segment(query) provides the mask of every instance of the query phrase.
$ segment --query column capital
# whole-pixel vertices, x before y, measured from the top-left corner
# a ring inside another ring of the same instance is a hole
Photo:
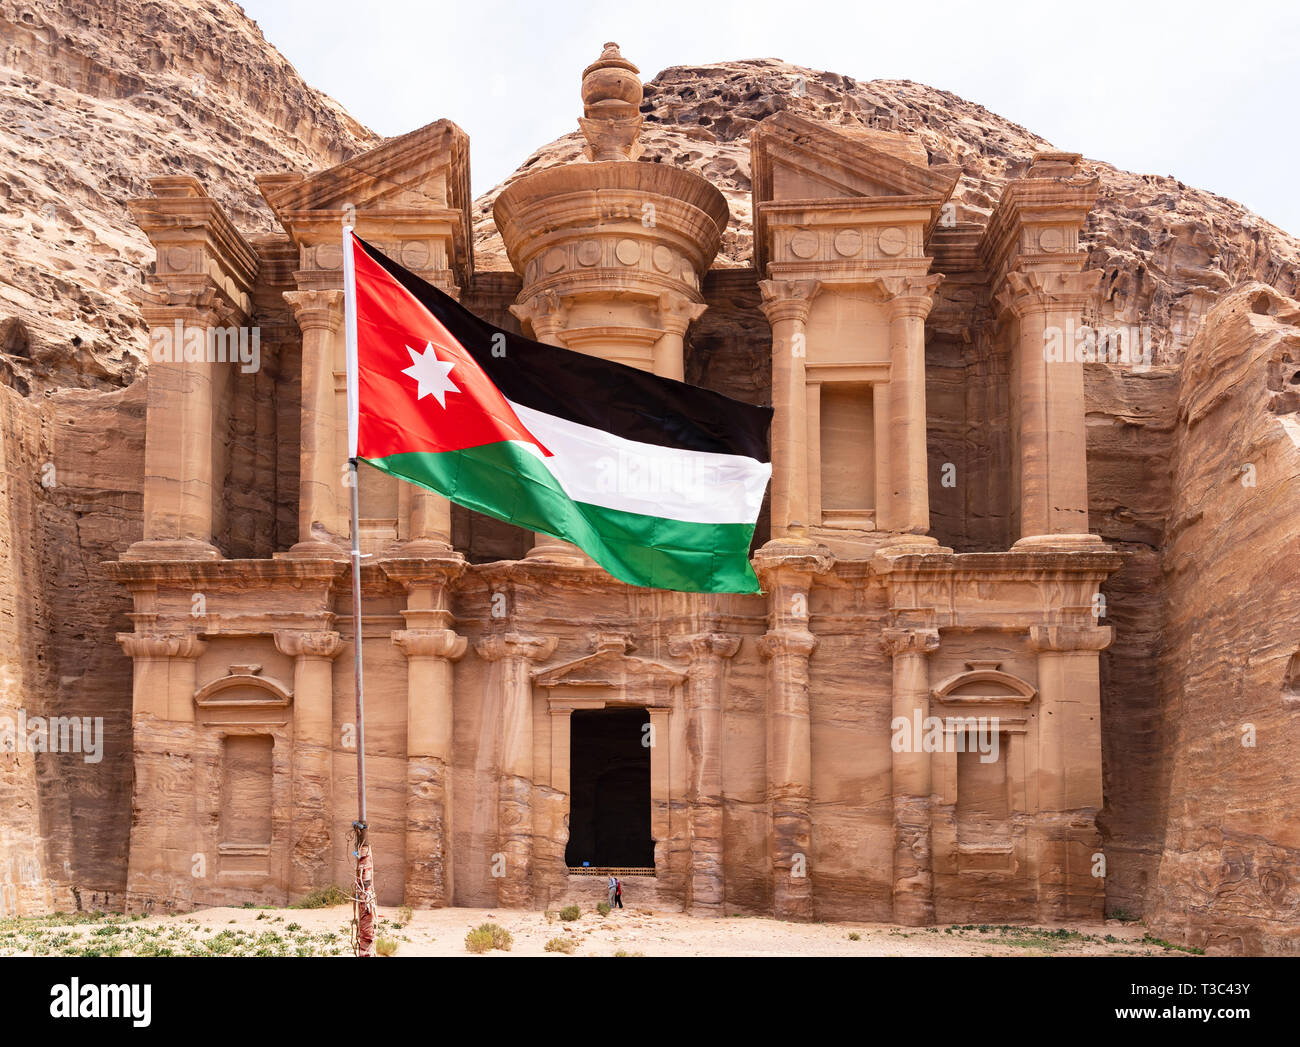
[[[694,660],[706,657],[714,657],[724,659],[733,657],[738,651],[741,640],[740,635],[715,632],[700,632],[669,637],[668,648],[671,655],[677,658],[688,658]]]
[[[540,661],[546,659],[553,653],[557,643],[557,638],[553,636],[537,636],[514,632],[485,636],[475,643],[475,650],[481,658],[491,661],[497,660],[507,656],[523,658],[529,661]]]
[[[907,318],[925,319],[929,314],[933,305],[935,292],[944,279],[943,274],[933,274],[923,277],[895,276],[878,278],[875,283],[879,292],[888,306],[890,319]]]
[[[192,283],[176,286],[154,276],[147,285],[139,289],[134,297],[140,307],[141,316],[150,327],[168,326],[179,320],[190,326],[206,328],[220,325],[223,318],[230,313],[231,307],[213,284],[205,278],[203,282],[196,285]]]
[[[805,657],[810,656],[818,644],[818,638],[806,630],[784,628],[767,632],[759,640],[759,652],[766,660],[781,655],[797,655]]]
[[[1113,640],[1114,627],[1071,624],[1032,625],[1029,630],[1030,647],[1037,652],[1099,652],[1107,648]]]
[[[700,317],[708,308],[707,304],[694,301],[679,292],[667,291],[659,294],[658,307],[660,326],[665,333],[676,335],[684,335],[689,325]]]
[[[754,558],[754,568],[765,588],[772,588],[781,584],[797,584],[806,587],[810,585],[813,577],[829,572],[836,559],[827,547],[806,539],[781,538],[769,541],[756,552]]]
[[[314,329],[336,332],[342,330],[344,318],[344,291],[336,289],[326,290],[303,290],[284,292],[283,296],[292,308],[300,328],[304,332]]]
[[[118,633],[116,638],[126,654],[133,658],[153,658],[157,659],[173,657],[188,658],[195,658],[204,652],[207,645],[196,633],[168,634]]]
[[[568,306],[554,289],[546,289],[536,293],[523,302],[512,305],[509,311],[522,322],[531,326],[535,339],[555,345],[567,322]]]
[[[1103,273],[1100,269],[1081,271],[1012,271],[1007,273],[1002,287],[994,296],[997,314],[1002,315],[1009,313],[1019,318],[1051,309],[1057,309],[1081,312],[1092,300]]]
[[[391,633],[392,642],[401,649],[407,657],[434,657],[457,662],[467,650],[467,639],[448,629],[407,629],[394,631]]]
[[[798,281],[792,280],[763,280],[758,283],[762,297],[760,307],[771,325],[783,320],[793,319],[806,324],[812,303],[822,287],[821,281],[811,280]]]
[[[333,659],[342,652],[344,645],[339,633],[334,631],[310,630],[276,630],[273,635],[276,646],[281,653],[291,657],[315,657],[327,659]]]
[[[903,628],[889,627],[881,631],[881,645],[885,652],[892,657],[906,653],[929,654],[937,650],[941,644],[938,629],[928,628]]]

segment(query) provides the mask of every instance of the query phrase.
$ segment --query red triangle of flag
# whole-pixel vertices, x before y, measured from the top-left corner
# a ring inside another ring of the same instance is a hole
[[[517,417],[513,409],[469,353],[445,326],[368,254],[352,234],[356,298],[358,397],[358,458],[377,459],[400,453],[454,451],[509,440],[527,441],[548,453]]]

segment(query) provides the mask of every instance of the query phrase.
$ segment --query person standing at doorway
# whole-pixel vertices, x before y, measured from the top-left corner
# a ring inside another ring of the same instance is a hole
[[[613,874],[610,874],[607,885],[609,904],[611,908],[615,907],[617,900],[617,896],[619,881]]]
[[[624,908],[622,898],[622,880],[616,877],[614,881],[615,885],[614,898],[615,906],[620,909]]]

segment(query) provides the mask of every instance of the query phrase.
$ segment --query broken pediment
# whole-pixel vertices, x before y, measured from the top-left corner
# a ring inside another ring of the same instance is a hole
[[[373,238],[397,224],[410,236],[420,235],[421,227],[451,227],[457,273],[465,284],[472,269],[468,135],[455,124],[444,119],[403,135],[314,175],[268,174],[256,178],[259,189],[282,225],[298,245],[338,240],[345,220],[354,223],[360,236]]]
[[[955,165],[928,166],[926,151],[916,136],[861,127],[835,126],[783,111],[765,120],[752,132],[751,143],[754,200],[756,204],[797,200],[843,200],[847,198],[873,198],[920,197],[940,204],[950,196],[961,173]]]
[[[593,653],[560,665],[534,671],[533,680],[536,685],[547,688],[591,687],[623,690],[647,695],[664,694],[685,679],[686,673],[663,663],[629,654],[633,644],[626,638],[601,634],[596,639]]]
[[[938,221],[941,209],[955,188],[961,172],[955,165],[929,166],[925,149],[916,136],[849,125],[832,125],[783,111],[761,122],[751,136],[756,265],[763,273],[768,249],[768,220],[771,213],[797,205],[804,213],[820,208],[869,210],[909,208],[919,211],[928,233]]]

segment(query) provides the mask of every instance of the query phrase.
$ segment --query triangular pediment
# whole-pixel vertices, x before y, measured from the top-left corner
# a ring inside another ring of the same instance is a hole
[[[397,211],[433,208],[469,209],[468,136],[453,122],[443,119],[388,141],[333,167],[308,176],[275,174],[258,177],[258,185],[271,208],[284,223],[286,216],[313,211],[341,211],[348,203],[358,209]]]
[[[909,197],[942,203],[950,196],[961,173],[953,166],[929,167],[923,145],[914,136],[873,130],[869,128],[831,125],[783,111],[759,123],[751,138],[754,204],[799,200],[836,200]]]
[[[533,672],[534,683],[543,687],[597,687],[618,689],[632,687],[642,690],[679,684],[685,679],[685,673],[663,663],[613,650],[602,650],[561,665]]]

